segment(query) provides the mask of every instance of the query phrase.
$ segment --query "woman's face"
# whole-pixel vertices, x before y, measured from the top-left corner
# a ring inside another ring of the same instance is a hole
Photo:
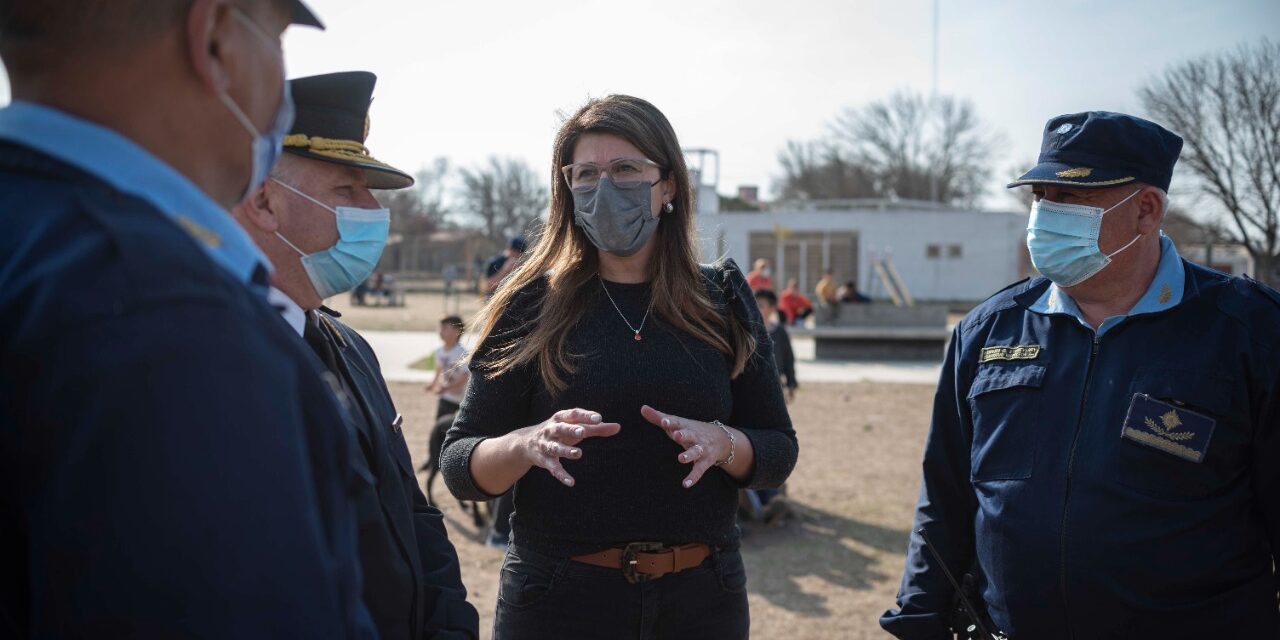
[[[650,160],[638,148],[622,137],[607,133],[589,132],[581,135],[574,147],[572,159],[573,164],[590,162],[603,166],[620,159],[635,159]],[[670,178],[660,180],[661,172],[657,166],[645,165],[643,172],[637,176],[608,176],[616,182],[625,182],[642,180],[649,183],[656,183],[651,189],[651,215],[655,218],[659,217],[663,206],[672,199],[674,192],[674,181]]]

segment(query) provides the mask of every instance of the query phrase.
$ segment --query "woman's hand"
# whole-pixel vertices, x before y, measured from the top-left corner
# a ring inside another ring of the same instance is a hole
[[[558,412],[545,422],[519,430],[513,434],[517,436],[518,449],[530,465],[545,469],[565,485],[571,487],[575,484],[575,479],[566,472],[560,462],[561,458],[576,460],[582,457],[582,450],[577,446],[582,440],[592,437],[610,437],[621,431],[619,423],[604,423],[599,413],[581,409],[570,409]]]
[[[693,469],[682,483],[685,488],[690,488],[700,480],[706,471],[720,462],[728,459],[732,448],[741,451],[741,442],[747,439],[740,435],[736,435],[736,442],[730,440],[729,435],[718,425],[689,419],[663,413],[645,404],[641,410],[642,416],[651,423],[662,428],[671,439],[686,449],[678,455],[678,461],[685,464],[693,464]]]

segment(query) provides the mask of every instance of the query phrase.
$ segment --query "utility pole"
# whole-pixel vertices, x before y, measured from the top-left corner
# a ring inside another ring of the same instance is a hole
[[[931,110],[937,109],[938,81],[939,53],[939,0],[933,0],[932,59],[932,75],[930,101]],[[930,167],[930,200],[935,203],[939,202],[937,167]]]

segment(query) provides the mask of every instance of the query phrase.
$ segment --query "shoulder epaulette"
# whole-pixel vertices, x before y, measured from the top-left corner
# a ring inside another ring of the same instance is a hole
[[[1262,294],[1268,300],[1280,307],[1280,292],[1246,275],[1241,279],[1250,284]]]

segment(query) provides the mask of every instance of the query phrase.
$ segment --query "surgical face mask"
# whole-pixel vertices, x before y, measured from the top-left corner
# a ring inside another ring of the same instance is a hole
[[[599,250],[623,257],[631,256],[643,247],[656,230],[659,220],[651,214],[651,189],[653,184],[646,181],[615,183],[611,176],[602,176],[593,189],[572,191],[575,207],[575,224],[583,229],[590,240]]]
[[[285,183],[272,179],[276,183],[332,213],[336,216],[339,239],[336,245],[328,249],[310,254],[306,254],[277,231],[276,236],[301,256],[301,262],[317,294],[323,299],[353,289],[368,278],[373,271],[384,249],[389,231],[390,209],[365,209],[349,207],[331,207]]]
[[[1097,243],[1104,215],[1138,194],[1138,190],[1106,210],[1097,207],[1058,203],[1042,199],[1033,203],[1027,230],[1027,244],[1032,262],[1038,271],[1060,287],[1076,286],[1094,276],[1109,264],[1113,257],[1133,245],[1143,234],[1138,234],[1129,243],[1109,254],[1103,253]]]
[[[244,112],[225,91],[219,94],[219,98],[236,119],[252,138],[251,151],[252,155],[251,174],[242,200],[264,183],[270,170],[274,165],[282,152],[283,142],[294,120],[294,104],[288,84],[284,77],[282,53],[278,51],[275,40],[271,38],[255,23],[237,9],[233,11],[234,15],[249,27],[250,31],[266,42],[271,50],[281,57],[281,68],[282,98],[273,122],[266,132],[259,132],[252,122]]]

